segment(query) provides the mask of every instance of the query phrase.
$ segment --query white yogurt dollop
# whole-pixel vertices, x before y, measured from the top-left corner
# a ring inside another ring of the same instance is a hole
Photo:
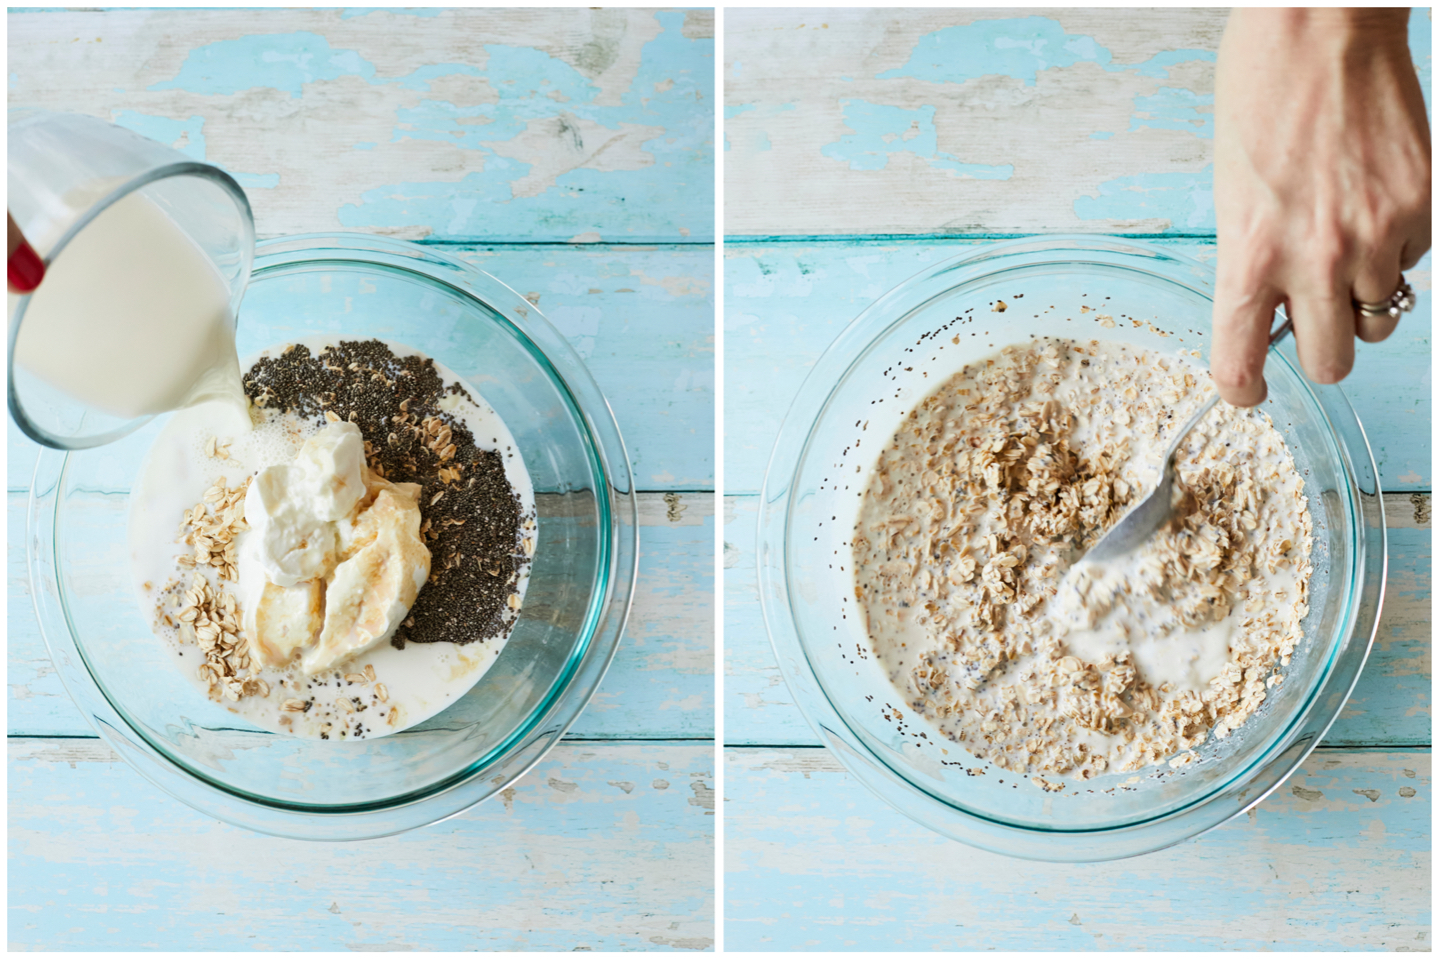
[[[350,422],[332,423],[304,443],[293,463],[268,466],[254,477],[245,500],[245,518],[251,529],[240,541],[240,550],[259,563],[270,582],[287,587],[325,575],[334,565],[337,534],[335,523],[348,516],[365,492],[362,471],[364,464],[363,440],[359,428]]]
[[[150,450],[130,495],[131,576],[145,617],[202,700],[209,686],[197,673],[201,657],[194,640],[182,641],[173,613],[196,568],[178,568],[176,558],[191,551],[177,537],[176,523],[217,483],[230,489],[252,477],[244,503],[250,528],[236,540],[238,583],[218,581],[213,570],[202,571],[214,588],[233,590],[243,621],[249,617],[270,575],[297,578],[312,569],[301,558],[311,545],[302,532],[328,529],[334,545],[325,589],[303,597],[297,586],[293,604],[275,605],[276,617],[314,618],[317,599],[322,622],[333,614],[345,615],[334,623],[359,629],[333,632],[335,644],[317,643],[306,629],[294,632],[307,643],[296,645],[281,666],[259,663],[255,674],[267,684],[269,692],[221,702],[224,708],[269,731],[309,738],[371,738],[396,733],[426,720],[463,698],[498,660],[510,633],[395,646],[385,641],[405,614],[395,599],[408,578],[417,591],[425,579],[406,540],[416,532],[403,504],[382,510],[366,525],[367,512],[384,497],[369,485],[386,485],[363,471],[363,441],[347,439],[352,425],[303,422],[291,415],[264,411],[250,432],[230,431],[221,406],[211,403],[181,410],[172,416]],[[437,362],[441,381],[465,391],[447,395],[445,410],[464,423],[481,447],[501,456],[506,478],[521,502],[522,533],[532,544],[536,535],[534,488],[513,435],[481,393]],[[299,342],[317,354],[335,342],[318,335]],[[523,604],[530,575],[527,562],[513,588]],[[385,557],[366,567],[366,545],[385,547]],[[386,343],[399,357],[419,353],[400,344]],[[350,699],[357,713],[336,709],[337,699]],[[298,700],[312,705],[302,712],[285,706]],[[351,496],[358,468],[360,500]],[[270,537],[269,563],[259,548]],[[187,716],[191,706],[177,703],[177,713]]]

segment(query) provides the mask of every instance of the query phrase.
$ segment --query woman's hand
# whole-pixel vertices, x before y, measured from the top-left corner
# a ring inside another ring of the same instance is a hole
[[[45,270],[43,262],[26,240],[13,219],[7,212],[8,230],[8,246],[7,255],[8,277],[8,289],[11,293],[28,294],[36,288],[43,278]]]
[[[1387,338],[1397,324],[1393,318],[1358,315],[1354,302],[1384,303],[1398,288],[1401,271],[1414,265],[1430,246],[1430,141],[1424,102],[1406,41],[1408,10],[1313,8],[1272,10],[1237,9],[1231,14],[1220,48],[1216,76],[1215,199],[1219,251],[1211,369],[1221,396],[1234,405],[1251,406],[1266,398],[1263,365],[1275,308],[1283,302],[1293,323],[1300,361],[1310,379],[1319,383],[1336,383],[1352,370],[1355,337],[1372,343]]]

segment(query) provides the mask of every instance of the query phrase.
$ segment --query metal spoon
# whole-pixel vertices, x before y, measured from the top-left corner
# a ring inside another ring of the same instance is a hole
[[[1155,489],[1131,508],[1086,554],[1087,559],[1103,561],[1115,558],[1130,552],[1148,540],[1170,517],[1172,510],[1172,489],[1175,478],[1175,456],[1183,440],[1220,399],[1218,393],[1182,426],[1173,439],[1165,456],[1162,474]],[[1273,347],[1292,331],[1292,323],[1287,317],[1270,337],[1269,346]]]

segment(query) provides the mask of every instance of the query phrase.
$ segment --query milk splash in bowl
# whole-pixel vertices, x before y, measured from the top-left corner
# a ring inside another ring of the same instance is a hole
[[[167,424],[151,450],[132,495],[129,525],[133,574],[144,612],[177,665],[205,695],[267,730],[313,738],[373,738],[421,723],[462,697],[496,660],[523,603],[535,533],[534,491],[509,429],[476,391],[440,365],[401,344],[313,340],[264,353],[247,364],[246,386],[256,402],[253,431],[233,436],[216,434],[211,404],[180,411]],[[489,604],[489,615],[465,618],[466,609]]]
[[[1187,437],[1178,456],[1176,517],[1135,554],[1101,566],[1083,554],[1154,481],[1172,431],[1206,399],[1206,374],[1185,355],[1166,356],[1117,342],[1045,338],[1006,348],[940,383],[905,418],[867,476],[851,543],[858,600],[874,654],[908,709],[936,725],[941,735],[996,766],[1050,784],[1042,775],[1090,777],[1168,762],[1175,768],[1195,761],[1194,747],[1241,726],[1279,682],[1302,633],[1310,572],[1311,524],[1302,480],[1283,438],[1264,413],[1219,406]]]

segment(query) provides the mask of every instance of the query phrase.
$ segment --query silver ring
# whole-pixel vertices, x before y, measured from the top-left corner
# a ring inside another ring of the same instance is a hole
[[[1372,303],[1354,301],[1355,308],[1359,313],[1369,316],[1388,316],[1397,320],[1402,313],[1412,311],[1416,303],[1413,289],[1402,275],[1398,288],[1387,301]]]

